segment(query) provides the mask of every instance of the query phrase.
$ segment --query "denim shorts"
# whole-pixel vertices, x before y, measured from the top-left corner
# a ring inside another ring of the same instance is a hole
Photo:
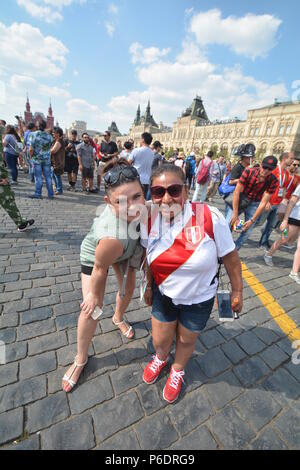
[[[161,294],[157,286],[154,283],[153,291],[152,316],[157,320],[165,323],[177,321],[183,325],[187,329],[192,332],[197,333],[204,329],[211,314],[214,303],[214,297],[198,304],[186,305],[174,305],[171,298]]]

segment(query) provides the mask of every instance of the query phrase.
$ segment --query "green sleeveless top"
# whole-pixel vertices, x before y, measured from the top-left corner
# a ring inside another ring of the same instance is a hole
[[[81,265],[90,267],[94,267],[95,257],[95,252],[98,244],[101,239],[109,237],[117,239],[122,243],[124,251],[120,258],[116,262],[118,263],[126,260],[132,257],[139,243],[139,233],[137,232],[136,239],[132,239],[128,231],[128,222],[117,217],[109,205],[107,205],[101,216],[95,218],[90,231],[81,244],[80,257]]]

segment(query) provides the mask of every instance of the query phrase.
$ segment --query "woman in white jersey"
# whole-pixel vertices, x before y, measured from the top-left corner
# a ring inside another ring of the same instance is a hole
[[[152,327],[153,343],[156,353],[144,370],[143,379],[148,384],[154,383],[167,363],[173,340],[176,334],[176,345],[175,358],[163,394],[164,399],[170,403],[174,402],[179,396],[184,374],[184,369],[194,351],[195,343],[200,332],[204,329],[212,311],[218,284],[217,276],[218,266],[218,258],[223,258],[223,262],[229,276],[232,288],[232,304],[235,311],[240,312],[242,308],[242,287],[241,264],[228,226],[222,214],[216,209],[209,209],[205,204],[188,202],[188,188],[185,184],[185,176],[182,170],[174,165],[163,164],[152,174],[151,183],[152,201],[158,209],[153,211],[148,231],[149,235],[147,240],[142,233],[142,243],[147,249],[148,272],[145,300],[148,305],[152,305]]]
[[[137,171],[124,159],[119,159],[108,163],[104,169],[105,201],[107,206],[101,216],[96,217],[89,233],[85,238],[82,244],[80,253],[83,301],[78,322],[78,334],[77,355],[73,364],[69,369],[63,379],[62,387],[65,392],[70,392],[76,384],[82,371],[88,360],[88,352],[98,321],[94,315],[101,314],[109,266],[113,267],[119,286],[119,290],[116,297],[116,307],[112,322],[120,328],[122,334],[132,340],[134,336],[133,328],[122,319],[130,302],[135,288],[136,270],[140,266],[140,262],[143,251],[139,243],[138,218],[139,210],[145,203],[143,191]]]

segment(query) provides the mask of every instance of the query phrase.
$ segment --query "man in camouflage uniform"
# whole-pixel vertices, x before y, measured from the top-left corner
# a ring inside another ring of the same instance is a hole
[[[30,226],[34,224],[34,220],[29,220],[23,219],[16,204],[15,199],[14,193],[11,189],[8,179],[8,173],[4,165],[3,155],[3,151],[2,136],[4,131],[4,127],[0,125],[0,205],[7,213],[17,226],[20,232],[24,231]]]

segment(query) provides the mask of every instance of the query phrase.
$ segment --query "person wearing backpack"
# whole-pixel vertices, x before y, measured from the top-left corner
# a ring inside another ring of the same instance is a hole
[[[213,164],[212,158],[214,154],[213,155],[213,151],[209,151],[204,159],[199,162],[198,171],[196,177],[197,184],[196,185],[196,189],[193,196],[192,202],[197,202],[200,192],[200,202],[205,202],[207,194],[207,190],[211,179],[211,171]]]
[[[195,172],[196,165],[195,156],[194,152],[191,152],[189,156],[186,158],[184,166],[184,170],[186,175],[186,182],[188,185],[189,189],[191,188]]]

